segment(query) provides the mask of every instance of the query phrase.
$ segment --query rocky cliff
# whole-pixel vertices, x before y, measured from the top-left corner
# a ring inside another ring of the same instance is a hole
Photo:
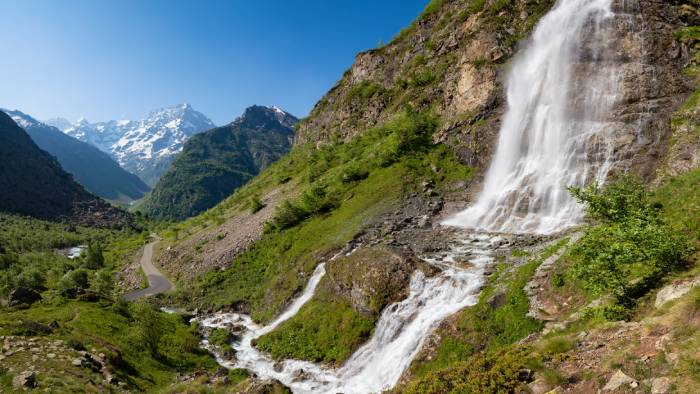
[[[451,147],[465,164],[483,169],[489,162],[505,105],[503,75],[509,66],[509,61],[534,25],[552,5],[553,1],[484,2],[434,1],[415,22],[388,45],[359,54],[351,67],[333,89],[317,103],[309,117],[300,124],[297,143],[324,144],[336,137],[351,139],[369,127],[382,123],[407,106],[419,109],[429,109],[441,116],[442,124],[434,139]],[[613,64],[619,73],[621,91],[615,114],[614,148],[623,168],[632,168],[648,178],[667,149],[670,132],[670,116],[693,90],[693,80],[682,73],[691,60],[689,42],[679,39],[679,29],[697,22],[697,15],[687,2],[636,0],[614,2],[614,24],[605,53],[584,52],[574,78],[584,81],[600,69]]]

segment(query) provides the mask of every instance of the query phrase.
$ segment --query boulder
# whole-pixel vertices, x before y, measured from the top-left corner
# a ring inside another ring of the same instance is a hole
[[[17,388],[33,388],[37,386],[36,377],[36,372],[32,371],[25,371],[14,377],[13,382],[13,386]]]
[[[616,390],[622,386],[627,385],[633,388],[637,387],[638,385],[637,381],[624,373],[620,370],[617,370],[612,376],[604,387],[602,391],[612,391]]]
[[[10,293],[9,300],[10,306],[13,306],[23,304],[32,304],[42,299],[41,295],[33,289],[25,287],[19,287]]]
[[[658,293],[654,304],[656,308],[660,308],[666,303],[670,301],[675,300],[681,297],[687,293],[695,287],[700,286],[700,278],[693,280],[689,280],[671,284],[664,287]]]

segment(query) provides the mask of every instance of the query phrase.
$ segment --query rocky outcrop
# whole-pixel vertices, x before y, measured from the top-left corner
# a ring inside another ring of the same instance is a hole
[[[321,290],[326,290],[348,300],[356,311],[366,316],[377,316],[385,306],[406,298],[411,277],[416,269],[420,269],[429,276],[435,273],[436,269],[414,258],[383,246],[360,249],[349,256],[339,258],[328,263],[326,267],[327,277],[321,284]]]
[[[29,305],[41,300],[42,298],[40,294],[34,290],[26,287],[19,287],[11,292],[9,296],[9,305],[12,306],[23,304]]]

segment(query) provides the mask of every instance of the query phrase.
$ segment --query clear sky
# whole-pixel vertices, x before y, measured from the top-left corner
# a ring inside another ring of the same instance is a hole
[[[312,107],[352,63],[357,52],[375,47],[380,41],[387,42],[420,13],[429,0],[59,0],[0,0],[0,107],[21,110],[40,119],[61,116],[73,121],[82,116],[91,121],[142,118],[154,109],[188,102],[218,124],[228,123],[251,104],[277,105],[300,117],[307,115]]]

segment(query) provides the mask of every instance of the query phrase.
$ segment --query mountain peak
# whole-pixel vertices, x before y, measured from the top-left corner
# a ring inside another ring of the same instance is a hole
[[[14,122],[18,124],[21,128],[25,129],[30,126],[42,123],[32,117],[18,110],[8,110],[0,108],[0,111],[4,112],[12,118]]]
[[[266,106],[254,105],[245,109],[243,115],[235,120],[234,120],[233,124],[241,124],[253,129],[265,129],[274,126],[275,124],[280,125],[286,128],[291,128],[298,122],[297,118],[277,106]]]

